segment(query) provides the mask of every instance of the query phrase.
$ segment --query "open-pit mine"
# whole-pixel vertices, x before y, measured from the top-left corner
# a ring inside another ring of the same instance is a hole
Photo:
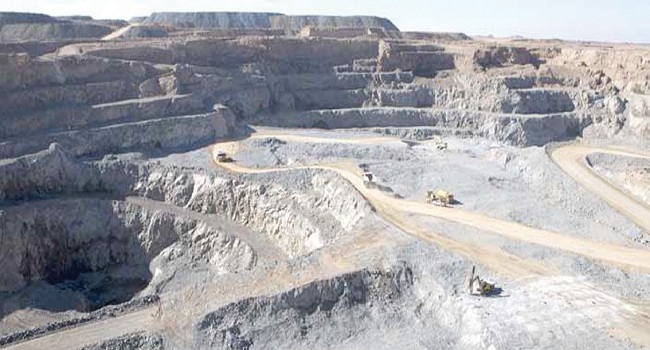
[[[208,13],[157,13],[129,21],[0,12],[0,349],[156,349],[642,349],[650,347],[650,45],[472,37],[459,33],[404,32],[385,18],[212,12]]]

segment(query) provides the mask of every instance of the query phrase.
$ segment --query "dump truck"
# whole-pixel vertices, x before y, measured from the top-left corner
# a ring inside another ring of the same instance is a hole
[[[477,275],[475,273],[475,266],[473,266],[469,277],[468,291],[470,295],[474,295],[487,296],[491,294],[495,291],[495,284],[487,280],[482,279]]]
[[[365,187],[368,188],[377,188],[377,183],[376,178],[372,173],[368,171],[364,171],[362,174],[363,182]]]
[[[435,205],[447,207],[454,202],[453,194],[447,191],[441,189],[434,191],[429,189],[426,194],[426,199],[427,203],[433,204]]]
[[[216,158],[219,163],[228,163],[233,162],[233,159],[230,157],[224,152],[219,152]]]

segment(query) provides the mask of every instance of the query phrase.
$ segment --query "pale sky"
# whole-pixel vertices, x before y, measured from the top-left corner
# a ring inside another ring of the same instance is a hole
[[[402,30],[443,31],[463,32],[472,35],[493,35],[501,37],[519,35],[532,38],[553,38],[581,40],[642,42],[650,44],[650,0],[349,0],[109,0],[0,0],[0,11],[11,11],[45,13],[52,15],[90,15],[96,18],[118,18],[127,19],[134,16],[144,16],[153,12],[174,11],[186,12],[209,11],[277,12],[287,14],[359,15],[372,15],[386,17]]]

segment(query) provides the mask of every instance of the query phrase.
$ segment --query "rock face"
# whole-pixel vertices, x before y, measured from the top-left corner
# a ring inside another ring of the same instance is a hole
[[[521,146],[543,145],[551,141],[576,136],[591,122],[587,119],[581,119],[575,115],[569,114],[558,114],[529,117],[523,117],[510,115],[457,110],[447,110],[404,108],[363,108],[328,110],[317,110],[280,116],[276,118],[262,117],[256,122],[272,126],[280,126],[330,129],[360,127],[388,127],[433,126],[463,130],[472,130],[474,134]],[[399,114],[399,118],[394,117]]]
[[[65,39],[67,40],[45,41],[30,41],[22,42],[0,43],[0,54],[8,54],[23,53],[32,57],[36,57],[55,52],[60,48],[71,44],[78,41],[74,39]]]
[[[291,188],[279,185],[273,186],[246,183],[241,180],[190,174],[183,172],[154,170],[133,186],[136,195],[205,213],[215,213],[234,220],[264,234],[288,256],[293,257],[304,255],[332,242],[337,238],[353,229],[369,211],[369,207],[356,192],[350,192],[350,185],[329,174],[314,174],[310,183]],[[322,228],[323,223],[334,229],[326,230]],[[344,190],[332,190],[339,187]]]
[[[0,229],[3,239],[2,263],[10,272],[3,275],[0,287],[3,291],[17,291],[29,282],[43,279],[53,282],[76,277],[79,273],[98,271],[115,264],[146,265],[150,259],[160,251],[145,252],[144,247],[145,241],[138,241],[136,232],[129,232],[128,214],[134,219],[135,213],[127,214],[127,208],[113,205],[112,201],[80,200],[49,203],[54,205],[35,205],[25,210],[18,207],[3,212],[2,228]],[[103,228],[101,235],[96,231],[95,224],[101,222]],[[132,229],[141,230],[147,227],[140,224]],[[168,236],[166,245],[173,239]]]
[[[650,138],[650,94],[641,94],[632,92],[629,96],[629,103],[630,107],[628,116],[629,120],[629,127],[632,132],[644,138]]]
[[[298,31],[307,26],[319,28],[325,27],[382,28],[395,31],[399,30],[388,19],[368,16],[353,16],[349,17],[333,16],[291,16],[275,13],[248,13],[226,12],[206,12],[202,13],[154,13],[141,23],[146,24],[158,24],[186,28],[258,28],[281,29]]]
[[[189,122],[186,127],[174,126],[179,135],[197,134],[189,138],[205,142],[210,138],[227,136],[207,125],[213,104],[224,104],[241,122],[271,115],[263,124],[286,125],[341,127],[378,126],[437,126],[468,128],[476,134],[523,146],[574,137],[591,124],[598,125],[591,129],[620,130],[626,123],[643,135],[645,128],[641,99],[631,95],[629,106],[609,75],[599,70],[570,70],[542,63],[559,59],[556,53],[515,45],[486,45],[465,39],[462,44],[377,38],[371,35],[352,39],[280,36],[260,36],[211,37],[210,28],[240,31],[312,25],[316,28],[363,29],[379,26],[386,32],[395,30],[380,19],[365,17],[326,17],[292,16],[264,13],[153,14],[145,25],[125,27],[115,38],[137,28],[159,28],[158,24],[169,25],[175,36],[168,39],[121,41],[73,44],[60,48],[56,55],[35,58],[25,54],[0,55],[1,103],[7,113],[3,117],[6,127],[0,133],[8,141],[0,144],[0,155],[11,157],[38,151],[57,141],[76,155],[100,154],[109,150],[189,146],[176,136],[166,140],[143,135],[141,143],[131,139],[144,128],[159,131],[176,123]],[[342,109],[359,110],[365,117],[351,117],[346,123],[315,117],[288,121],[288,115],[350,115]],[[189,23],[202,29],[204,35],[186,41]],[[366,107],[384,107],[379,113],[362,111]],[[89,23],[89,19],[75,18],[67,21]],[[19,140],[18,136],[35,134],[30,140]],[[418,109],[401,116],[402,108]],[[128,137],[113,137],[127,129]],[[77,145],[85,142],[95,143],[93,147]],[[381,115],[381,123],[369,115]]]
[[[378,62],[378,70],[383,71],[393,71],[396,69],[407,71],[412,71],[415,75],[429,77],[433,77],[437,71],[455,69],[454,56],[448,53],[444,52],[444,48],[436,45],[426,44],[406,44],[398,42],[385,41],[381,41],[379,45]]]
[[[303,256],[353,231],[371,210],[363,198],[350,188],[348,183],[327,172],[304,173],[291,183],[262,184],[253,179],[236,178],[185,169],[132,163],[110,158],[90,165],[79,161],[54,144],[48,152],[0,165],[2,204],[0,211],[0,263],[4,266],[0,281],[0,316],[33,306],[53,311],[75,310],[88,311],[110,304],[128,301],[149,284],[155,289],[178,272],[197,268],[214,276],[246,271],[257,267],[260,257],[279,256]],[[239,222],[255,229],[255,234],[245,233],[233,222]],[[134,340],[130,336],[122,340],[112,340],[106,344],[131,344]],[[41,295],[47,289],[47,297]]]
[[[7,24],[28,23],[50,23],[58,21],[54,18],[44,14],[27,13],[9,12],[0,12],[0,27],[1,27]]]
[[[475,52],[474,60],[482,67],[500,67],[508,65],[525,65],[530,64],[535,65],[539,64],[538,59],[534,56],[531,53],[528,49],[520,47],[494,47],[492,48],[482,49]]]
[[[40,41],[58,39],[87,39],[100,38],[110,33],[114,30],[108,26],[86,23],[64,22],[28,24],[21,23],[4,25],[0,29],[0,42]]]
[[[129,62],[110,60],[94,57],[67,56],[55,59],[39,58],[32,58],[24,54],[7,54],[0,55],[1,91],[5,92],[36,93],[32,90],[68,85],[75,86],[79,85],[115,81],[132,81],[146,78],[158,71],[149,64],[141,62]],[[25,100],[16,100],[10,96],[5,96],[2,102],[7,106],[5,111],[22,110],[33,110],[37,107],[44,107],[48,105],[47,99],[42,102],[43,98],[34,98],[35,101]]]
[[[410,31],[406,32],[401,32],[401,39],[416,40],[439,41],[458,41],[471,40],[471,37],[463,33],[441,32],[417,32]]]
[[[183,147],[208,142],[214,138],[227,136],[234,128],[234,115],[225,107],[212,108],[217,99],[228,102],[239,111],[244,106],[250,106],[251,98],[245,96],[245,92],[227,90],[223,83],[208,92],[195,85],[196,95],[181,95],[183,87],[177,85],[174,70],[169,74],[160,71],[149,64],[93,57],[67,56],[55,59],[31,58],[24,54],[0,56],[0,71],[5,72],[0,79],[4,92],[0,100],[4,105],[2,118],[5,126],[0,133],[0,137],[11,138],[0,145],[3,157],[15,157],[47,148],[50,143],[58,142],[76,155],[91,154],[101,154],[122,149],[142,147],[151,149]],[[221,88],[218,98],[211,95]],[[28,133],[30,138],[19,138]],[[150,78],[164,74],[155,80]],[[155,133],[144,132],[156,129]],[[241,103],[245,97],[247,104]]]
[[[144,46],[134,43],[81,44],[68,46],[58,51],[63,55],[75,55],[82,52],[88,55],[123,60],[130,60],[166,64],[187,64],[205,67],[214,67],[230,69],[241,69],[246,65],[259,65],[262,72],[298,73],[332,72],[332,67],[353,62],[356,57],[376,57],[377,49],[377,42],[368,40],[349,40],[286,38],[266,38],[252,37],[233,39],[216,39],[210,38],[192,41],[173,41],[169,43],[159,42]],[[261,62],[260,57],[265,57]]]
[[[78,161],[55,144],[47,151],[0,164],[0,202],[41,199],[38,205],[16,205],[0,211],[0,236],[4,241],[0,258],[12,273],[3,274],[0,284],[3,291],[20,289],[31,281],[75,278],[76,274],[103,271],[112,266],[147,266],[150,261],[169,246],[163,258],[167,261],[186,261],[207,264],[216,272],[223,273],[252,268],[256,262],[258,250],[269,250],[263,243],[254,247],[241,237],[232,237],[226,232],[233,227],[222,224],[217,227],[205,217],[195,214],[183,214],[181,210],[168,208],[185,208],[195,213],[210,214],[244,224],[260,233],[286,256],[296,257],[304,255],[330,243],[356,228],[371,209],[361,196],[350,188],[350,184],[327,172],[308,172],[303,175],[306,179],[295,183],[266,185],[250,180],[158,166],[136,166],[117,160],[88,165]],[[111,199],[136,196],[142,199],[134,203]],[[94,234],[97,222],[102,222],[102,235]],[[212,255],[206,256],[204,251],[210,251]],[[62,199],[42,200],[53,197]]]
[[[34,154],[0,162],[0,201],[7,200],[22,200],[36,198],[45,193],[61,193],[80,192],[84,190],[100,190],[99,182],[89,168],[74,161],[73,157],[58,144],[51,144],[47,150]]]
[[[328,336],[318,328],[328,320],[335,319],[347,326],[346,333],[351,336],[363,333],[363,326],[355,322],[347,322],[357,316],[364,315],[368,317],[399,317],[400,311],[390,309],[392,304],[399,305],[412,296],[413,274],[409,267],[400,266],[388,271],[365,270],[349,273],[327,280],[310,283],[274,296],[246,299],[223,307],[204,316],[196,327],[199,348],[216,348],[236,349],[249,348],[254,344],[258,349],[271,349],[289,343],[314,337],[326,344]],[[282,340],[278,339],[277,334],[281,330]],[[377,307],[372,309],[368,306],[377,303]]]
[[[502,108],[502,111],[520,114],[547,114],[554,113],[571,112],[575,110],[575,106],[572,98],[567,92],[547,89],[531,89],[529,90],[523,90],[515,91],[512,103],[512,111],[507,108]]]
[[[24,13],[12,13],[2,12],[0,15],[0,42],[42,41],[47,40],[76,39],[81,39],[100,38],[108,34],[113,31],[113,27],[108,23],[94,23],[92,19],[74,18],[59,19],[44,15]]]
[[[234,128],[234,117],[229,110],[223,107],[219,107],[215,112],[204,114],[154,119],[138,122],[132,122],[68,132],[51,133],[41,137],[36,137],[25,140],[17,140],[3,143],[0,147],[0,157],[15,157],[37,151],[54,142],[60,143],[76,156],[87,155],[101,155],[109,152],[135,150],[186,149],[192,146],[204,145],[218,138],[222,138],[228,135]]]
[[[164,13],[154,13],[141,22],[143,24],[155,24],[187,28],[271,28],[271,22],[270,18],[273,16],[282,16],[278,13],[251,13],[229,12],[208,12],[186,13],[162,12]]]
[[[389,20],[385,18],[366,16],[351,16],[347,17],[335,16],[273,16],[271,19],[272,27],[293,30],[297,31],[308,26],[316,28],[341,27],[346,28],[381,28],[390,31],[398,31],[398,28]]]
[[[48,201],[26,207],[18,206],[2,211],[0,218],[0,235],[3,239],[0,262],[9,270],[0,279],[0,290],[14,292],[33,282],[42,280],[55,285],[64,281],[87,278],[82,274],[106,274],[108,294],[112,287],[115,294],[132,293],[119,296],[121,302],[133,297],[133,288],[125,288],[128,283],[136,283],[139,290],[150,282],[149,262],[164,250],[167,263],[201,264],[217,273],[230,273],[247,270],[255,266],[257,257],[251,246],[221,229],[195,219],[120,201],[78,198]],[[91,301],[88,306],[93,310],[109,301]],[[92,297],[92,292],[79,289],[81,293]],[[95,227],[99,224],[102,228],[100,233]]]
[[[26,134],[26,130],[31,129],[30,133],[48,131],[67,131],[73,129],[103,125],[108,125],[113,123],[142,121],[167,117],[198,114],[207,110],[202,100],[190,95],[177,95],[127,100],[116,103],[107,103],[90,106],[73,106],[33,112],[26,114],[7,118],[7,127],[4,131],[3,136],[14,137]]]
[[[55,58],[31,58],[26,55],[4,55],[0,70],[7,72],[3,87],[7,92],[0,100],[9,112],[3,137],[13,137],[37,131],[47,133],[26,142],[11,140],[0,146],[3,156],[15,156],[36,151],[52,142],[59,142],[75,154],[95,154],[111,148],[127,149],[143,145],[147,148],[175,144],[161,139],[139,143],[123,140],[117,143],[99,140],[97,135],[111,135],[106,124],[120,124],[116,129],[141,130],[138,125],[167,125],[184,120],[196,122],[205,118],[179,118],[206,114],[214,103],[224,104],[241,120],[277,113],[297,111],[354,109],[366,107],[397,108],[381,110],[382,122],[352,118],[358,125],[348,121],[345,125],[322,118],[288,121],[286,125],[342,127],[367,126],[415,126],[426,120],[422,126],[440,125],[432,115],[449,117],[443,126],[474,129],[475,133],[524,146],[578,136],[586,126],[613,113],[615,120],[620,120],[626,105],[609,84],[606,100],[591,80],[574,80],[567,78],[553,67],[536,70],[535,66],[542,58],[534,58],[531,49],[512,47],[492,47],[464,51],[444,44],[393,40],[271,37],[244,37],[235,39],[209,38],[194,40],[144,41],[76,44],[61,48]],[[475,70],[503,70],[503,76],[475,74]],[[80,147],[74,144],[95,139],[96,147]],[[421,109],[402,117],[400,108],[406,107]],[[286,115],[262,123],[278,125]],[[199,132],[194,139],[207,140],[208,134]],[[183,128],[188,132],[200,131],[198,128]],[[607,78],[593,73],[603,83]],[[486,112],[507,116],[491,117]],[[435,107],[446,111],[430,111]]]
[[[314,251],[355,230],[371,210],[361,196],[350,188],[350,184],[327,172],[304,172],[294,182],[273,184],[258,182],[253,178],[238,178],[152,164],[137,165],[113,158],[90,164],[79,161],[58,145],[52,145],[48,151],[0,163],[0,201],[3,206],[0,210],[0,262],[5,268],[0,279],[0,291],[19,293],[12,299],[0,298],[0,313],[4,315],[28,306],[27,301],[41,303],[37,289],[48,287],[50,300],[69,299],[64,303],[55,302],[52,307],[85,311],[131,298],[149,283],[160,283],[180,269],[199,266],[215,275],[245,271],[256,267],[259,255],[300,257]],[[149,265],[153,263],[162,279],[153,282]],[[240,223],[255,230],[256,235],[245,233]]]

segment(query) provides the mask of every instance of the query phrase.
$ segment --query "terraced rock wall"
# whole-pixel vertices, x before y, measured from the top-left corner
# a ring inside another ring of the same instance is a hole
[[[437,126],[441,127],[465,130],[474,130],[475,134],[520,146],[543,145],[551,141],[577,136],[590,123],[590,119],[581,119],[580,115],[568,114],[558,114],[524,117],[502,114],[460,110],[401,108],[359,108],[355,109],[319,110],[283,115],[276,118],[266,117],[259,118],[256,122],[264,125],[308,128],[312,127],[330,129],[338,128],[379,127]]]

